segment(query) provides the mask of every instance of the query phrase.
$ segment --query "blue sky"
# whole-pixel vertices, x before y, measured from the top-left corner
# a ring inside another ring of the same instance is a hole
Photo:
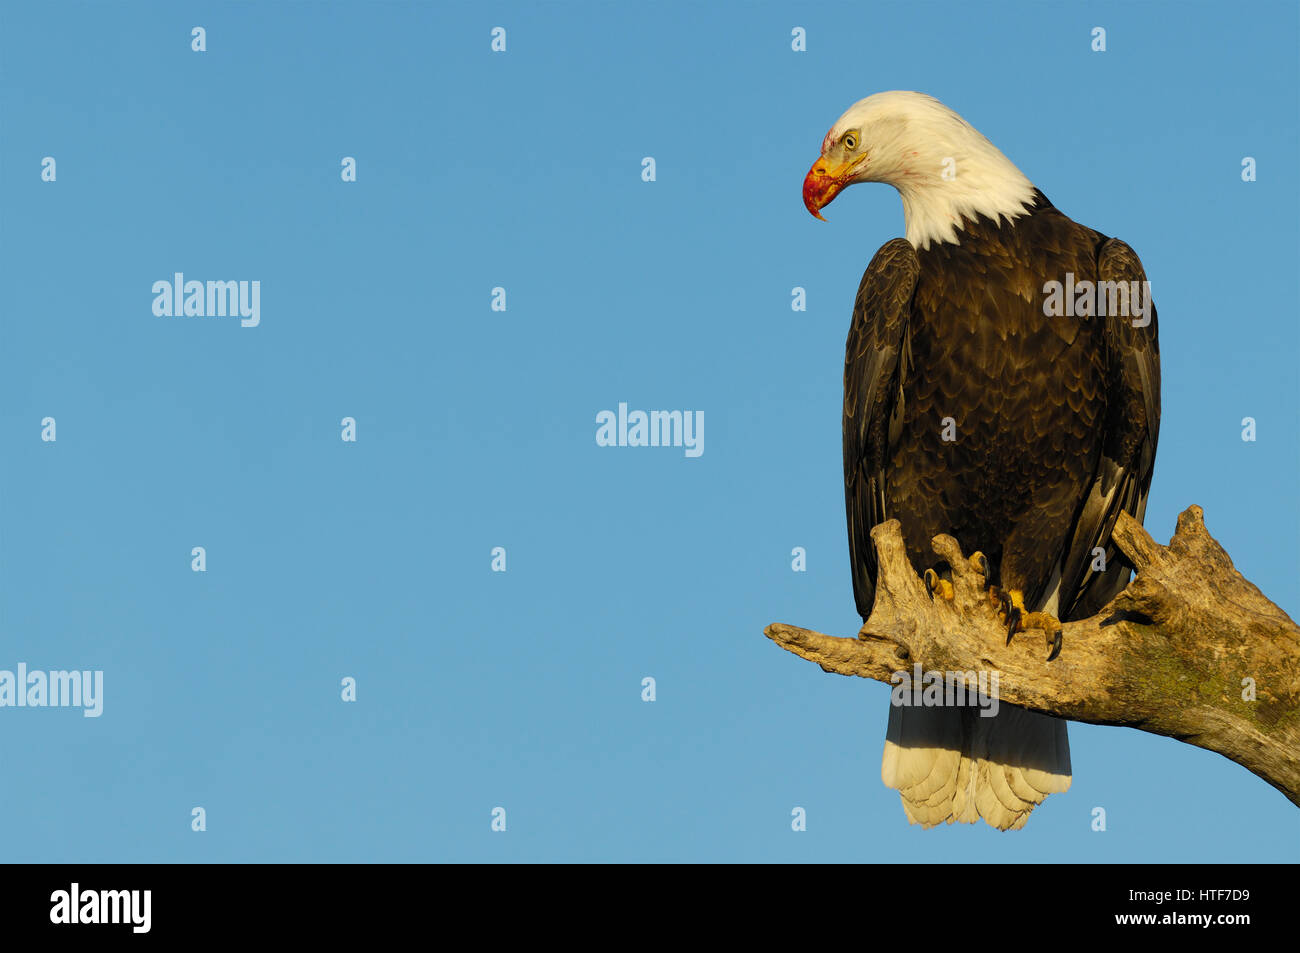
[[[0,708],[0,854],[9,861],[355,861],[714,860],[1259,861],[1297,858],[1300,815],[1275,789],[1218,755],[1134,730],[1071,725],[1074,787],[1047,800],[1018,835],[976,826],[921,832],[879,780],[888,686],[828,675],[765,640],[763,625],[783,620],[846,636],[856,631],[844,528],[840,451],[842,349],[857,281],[874,250],[903,231],[900,201],[885,185],[851,188],[818,223],[802,207],[799,187],[828,127],[852,101],[884,89],[926,90],[964,114],[1071,217],[1130,243],[1142,256],[1160,312],[1164,420],[1146,526],[1165,542],[1181,509],[1196,502],[1241,571],[1294,617],[1300,607],[1297,403],[1297,10],[1294,4],[801,4],[7,3],[0,10],[0,437],[0,667],[103,669],[105,712]],[[594,416],[618,406],[704,411],[705,453],[596,446]],[[260,280],[262,322],[154,316],[151,286],[180,270],[190,278]],[[490,51],[492,27],[507,28],[507,52]],[[342,157],[356,157],[357,182],[340,181]],[[791,572],[792,547],[806,548],[808,572]],[[1092,27],[1107,28],[1107,52],[1090,50]],[[792,287],[807,288],[808,311],[791,311]],[[192,547],[206,547],[207,572],[191,572]],[[357,702],[340,700],[342,677],[357,679]],[[1258,181],[1241,181],[1242,157],[1257,159]],[[206,28],[207,52],[191,51],[192,27]],[[791,831],[792,807],[806,808],[807,832]],[[39,439],[44,417],[57,419],[57,442]],[[489,829],[495,806],[507,809],[506,833]],[[793,27],[807,30],[807,52],[790,50]],[[490,571],[495,546],[506,547],[507,572]],[[1258,440],[1240,439],[1244,416],[1257,418]],[[1090,830],[1093,807],[1106,808],[1108,830]],[[656,158],[656,182],[641,181],[642,157]],[[641,701],[643,677],[657,679],[657,701]],[[57,181],[41,181],[43,157],[56,158]],[[345,416],[357,420],[357,441],[339,439]],[[206,809],[207,831],[191,831],[193,807]]]

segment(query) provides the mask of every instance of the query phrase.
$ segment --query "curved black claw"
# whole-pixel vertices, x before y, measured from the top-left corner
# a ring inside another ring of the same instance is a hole
[[[1021,611],[1019,608],[1012,606],[1008,614],[1007,623],[1007,636],[1006,645],[1010,644],[1016,632],[1021,616]]]
[[[932,601],[936,594],[941,598],[947,601],[952,601],[956,595],[953,583],[944,578],[933,569],[927,569],[923,577],[927,591]]]
[[[1005,614],[1007,629],[1006,645],[1010,644],[1019,626],[1022,613],[1020,609],[1013,604],[1008,592],[1004,590],[1000,592],[1000,610]]]
[[[990,574],[990,567],[986,556],[981,552],[977,551],[970,558],[972,562],[977,566],[978,570],[984,578],[987,584]]]
[[[1062,647],[1062,635],[1063,631],[1060,627],[1053,632],[1048,634],[1048,640],[1052,647],[1051,651],[1047,659],[1048,663],[1054,660],[1058,657]]]

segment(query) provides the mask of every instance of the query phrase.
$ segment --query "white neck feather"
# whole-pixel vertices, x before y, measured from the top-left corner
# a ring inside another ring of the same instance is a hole
[[[932,176],[911,176],[894,183],[902,199],[907,240],[915,247],[926,250],[933,243],[960,243],[959,231],[968,223],[981,216],[996,222],[1001,218],[1011,221],[1024,214],[1033,202],[1035,187],[1009,160],[989,144],[993,156],[951,154],[936,158],[936,165],[946,169],[944,162],[956,167],[952,178],[945,178],[945,171]]]
[[[903,201],[907,240],[921,250],[933,243],[960,243],[960,229],[978,216],[1011,220],[1024,214],[1034,199],[1035,186],[1004,154],[953,110],[929,96],[913,92],[885,92],[855,103],[836,123],[826,139],[828,145],[850,128],[860,129],[869,154],[863,172],[855,181],[883,182],[896,187]]]

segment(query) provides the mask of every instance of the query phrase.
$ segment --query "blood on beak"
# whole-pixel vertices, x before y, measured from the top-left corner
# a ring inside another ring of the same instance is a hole
[[[835,197],[848,183],[852,171],[842,168],[834,168],[823,155],[817,159],[806,176],[803,186],[803,196],[806,207],[813,216],[824,221],[824,217],[820,214],[820,210],[830,203]]]

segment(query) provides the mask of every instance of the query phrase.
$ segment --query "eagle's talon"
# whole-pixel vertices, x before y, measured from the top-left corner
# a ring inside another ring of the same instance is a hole
[[[985,555],[981,551],[977,551],[969,557],[969,561],[972,567],[987,581],[990,575],[990,571],[988,561]]]
[[[1048,640],[1052,647],[1051,651],[1046,662],[1051,662],[1058,657],[1062,647],[1062,629],[1058,628],[1053,633],[1049,633]]]
[[[1049,662],[1057,658],[1062,646],[1062,625],[1053,615],[1043,612],[1034,612],[1025,616],[1022,625],[1022,629],[1038,628],[1044,631],[1048,643],[1051,647],[1051,651],[1047,659]]]
[[[1010,600],[1012,605],[1011,612],[1014,618],[1014,624],[1009,617],[1008,626],[1008,645],[1016,632],[1031,629],[1041,629],[1046,635],[1047,641],[1051,648],[1047,661],[1054,661],[1058,656],[1062,646],[1062,625],[1056,617],[1046,612],[1026,612],[1024,607],[1022,594],[1018,591],[1010,590]]]
[[[927,569],[923,577],[927,592],[933,601],[936,592],[947,601],[952,601],[956,595],[952,584],[938,575],[934,569]]]
[[[1010,589],[1001,592],[1001,599],[1003,610],[1006,616],[1007,634],[1006,645],[1009,646],[1015,634],[1024,628],[1025,608],[1023,594],[1020,590]]]

